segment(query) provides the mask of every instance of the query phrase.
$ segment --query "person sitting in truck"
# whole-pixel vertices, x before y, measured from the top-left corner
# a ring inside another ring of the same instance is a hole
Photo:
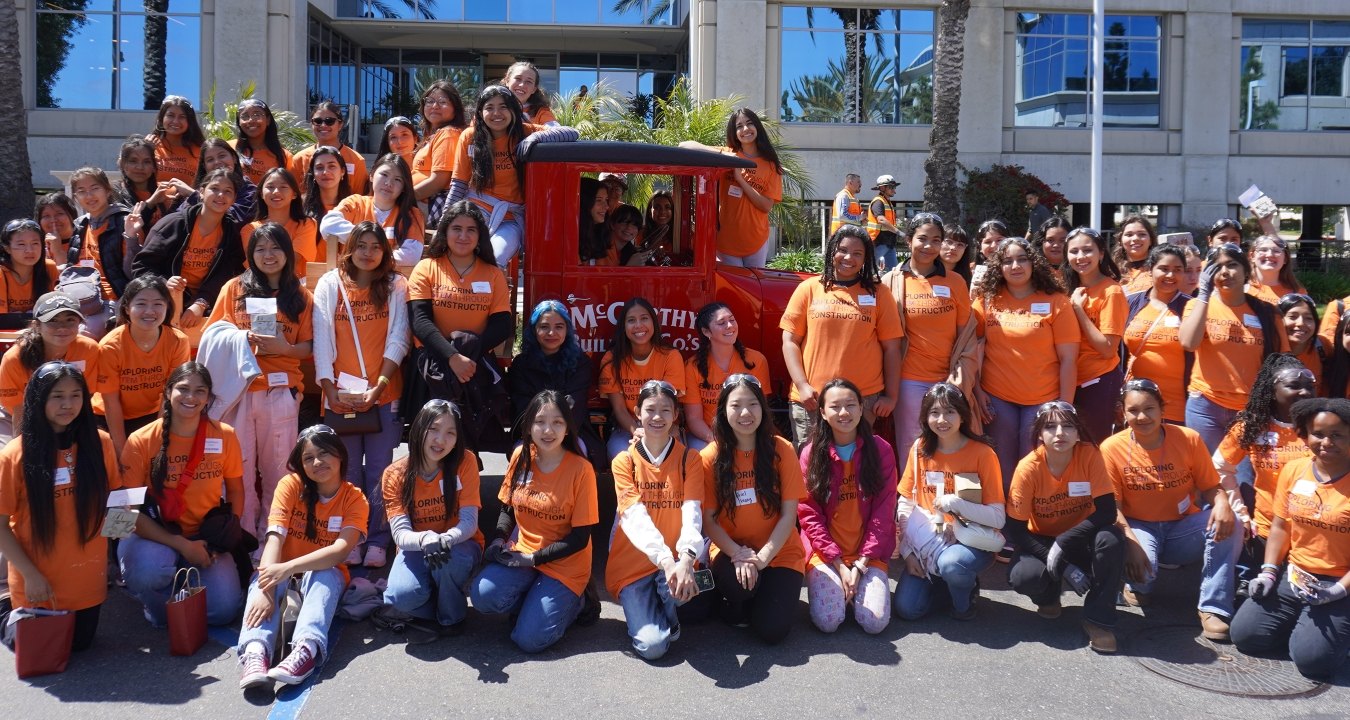
[[[599,379],[599,393],[609,399],[614,418],[614,424],[607,444],[608,456],[610,460],[630,447],[638,425],[635,415],[639,390],[647,380],[664,380],[672,385],[682,398],[685,393],[685,375],[683,359],[679,351],[667,345],[663,338],[659,314],[649,301],[641,297],[634,297],[624,304],[611,346],[602,358]]]
[[[578,242],[580,263],[590,265],[603,265],[609,254],[609,240],[605,221],[608,211],[608,190],[603,183],[595,179],[583,177],[581,180]]]
[[[621,204],[609,214],[609,230],[610,260],[613,265],[630,267],[647,265],[653,254],[645,248],[642,236],[643,221],[641,211],[629,204]]]
[[[645,246],[653,250],[653,265],[688,267],[693,265],[694,256],[691,249],[686,247],[677,253],[676,246],[674,215],[674,199],[669,191],[662,190],[654,193],[649,200],[646,211],[643,232]]]

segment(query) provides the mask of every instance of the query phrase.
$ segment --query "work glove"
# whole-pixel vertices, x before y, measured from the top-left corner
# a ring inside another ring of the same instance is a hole
[[[1305,601],[1313,605],[1322,605],[1334,602],[1345,598],[1347,594],[1346,587],[1338,582],[1327,582],[1323,581],[1309,593],[1300,593]]]
[[[1264,597],[1270,593],[1275,587],[1278,582],[1278,576],[1274,571],[1266,570],[1261,573],[1255,578],[1247,582],[1247,590],[1250,597],[1257,598]]]
[[[1046,563],[1047,570],[1052,577],[1059,577],[1060,573],[1060,567],[1063,562],[1063,550],[1061,545],[1057,542],[1052,544],[1047,556]]]
[[[1220,267],[1218,263],[1210,263],[1201,272],[1197,294],[1197,299],[1203,301],[1207,301],[1212,293],[1216,277],[1219,271]]]
[[[421,543],[421,548],[426,566],[432,570],[438,569],[448,561],[449,555],[449,549],[444,543],[440,535],[432,533],[424,536]]]
[[[1063,578],[1069,585],[1074,592],[1080,596],[1085,595],[1090,588],[1091,581],[1088,575],[1076,566],[1072,564],[1065,564],[1063,574]]]

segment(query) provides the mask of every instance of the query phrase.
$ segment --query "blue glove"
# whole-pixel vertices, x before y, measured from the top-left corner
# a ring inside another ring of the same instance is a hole
[[[1255,598],[1264,597],[1272,592],[1278,582],[1278,575],[1273,571],[1267,570],[1248,582],[1247,586],[1248,596]]]

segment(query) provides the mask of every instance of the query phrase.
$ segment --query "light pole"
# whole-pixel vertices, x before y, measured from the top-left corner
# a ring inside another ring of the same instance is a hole
[[[1103,119],[1104,113],[1103,103],[1104,71],[1104,0],[1093,0],[1092,47],[1092,111],[1090,177],[1090,226],[1098,229],[1102,228],[1101,220]]]

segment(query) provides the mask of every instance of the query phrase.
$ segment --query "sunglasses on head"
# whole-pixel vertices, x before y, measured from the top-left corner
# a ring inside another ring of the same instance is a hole
[[[23,229],[27,229],[41,233],[40,225],[34,220],[25,218],[23,219],[17,219],[9,221],[3,228],[5,233],[13,233]]]
[[[1038,408],[1036,414],[1036,419],[1039,420],[1047,414],[1053,411],[1062,412],[1074,416],[1078,415],[1075,408],[1072,404],[1062,400],[1053,400],[1042,404]]]
[[[762,389],[762,385],[757,377],[751,374],[745,373],[735,373],[727,377],[723,383],[723,389],[744,382],[751,384]]]
[[[671,396],[672,398],[677,396],[677,392],[673,385],[666,381],[654,379],[645,382],[641,388],[640,392],[653,389]]]
[[[935,224],[939,226],[944,226],[942,218],[935,213],[929,212],[922,212],[914,215],[911,221],[913,227],[917,227],[928,224]]]
[[[1127,381],[1122,387],[1122,397],[1126,392],[1137,391],[1147,391],[1155,393],[1161,393],[1160,388],[1156,382],[1147,378],[1137,378]]]

